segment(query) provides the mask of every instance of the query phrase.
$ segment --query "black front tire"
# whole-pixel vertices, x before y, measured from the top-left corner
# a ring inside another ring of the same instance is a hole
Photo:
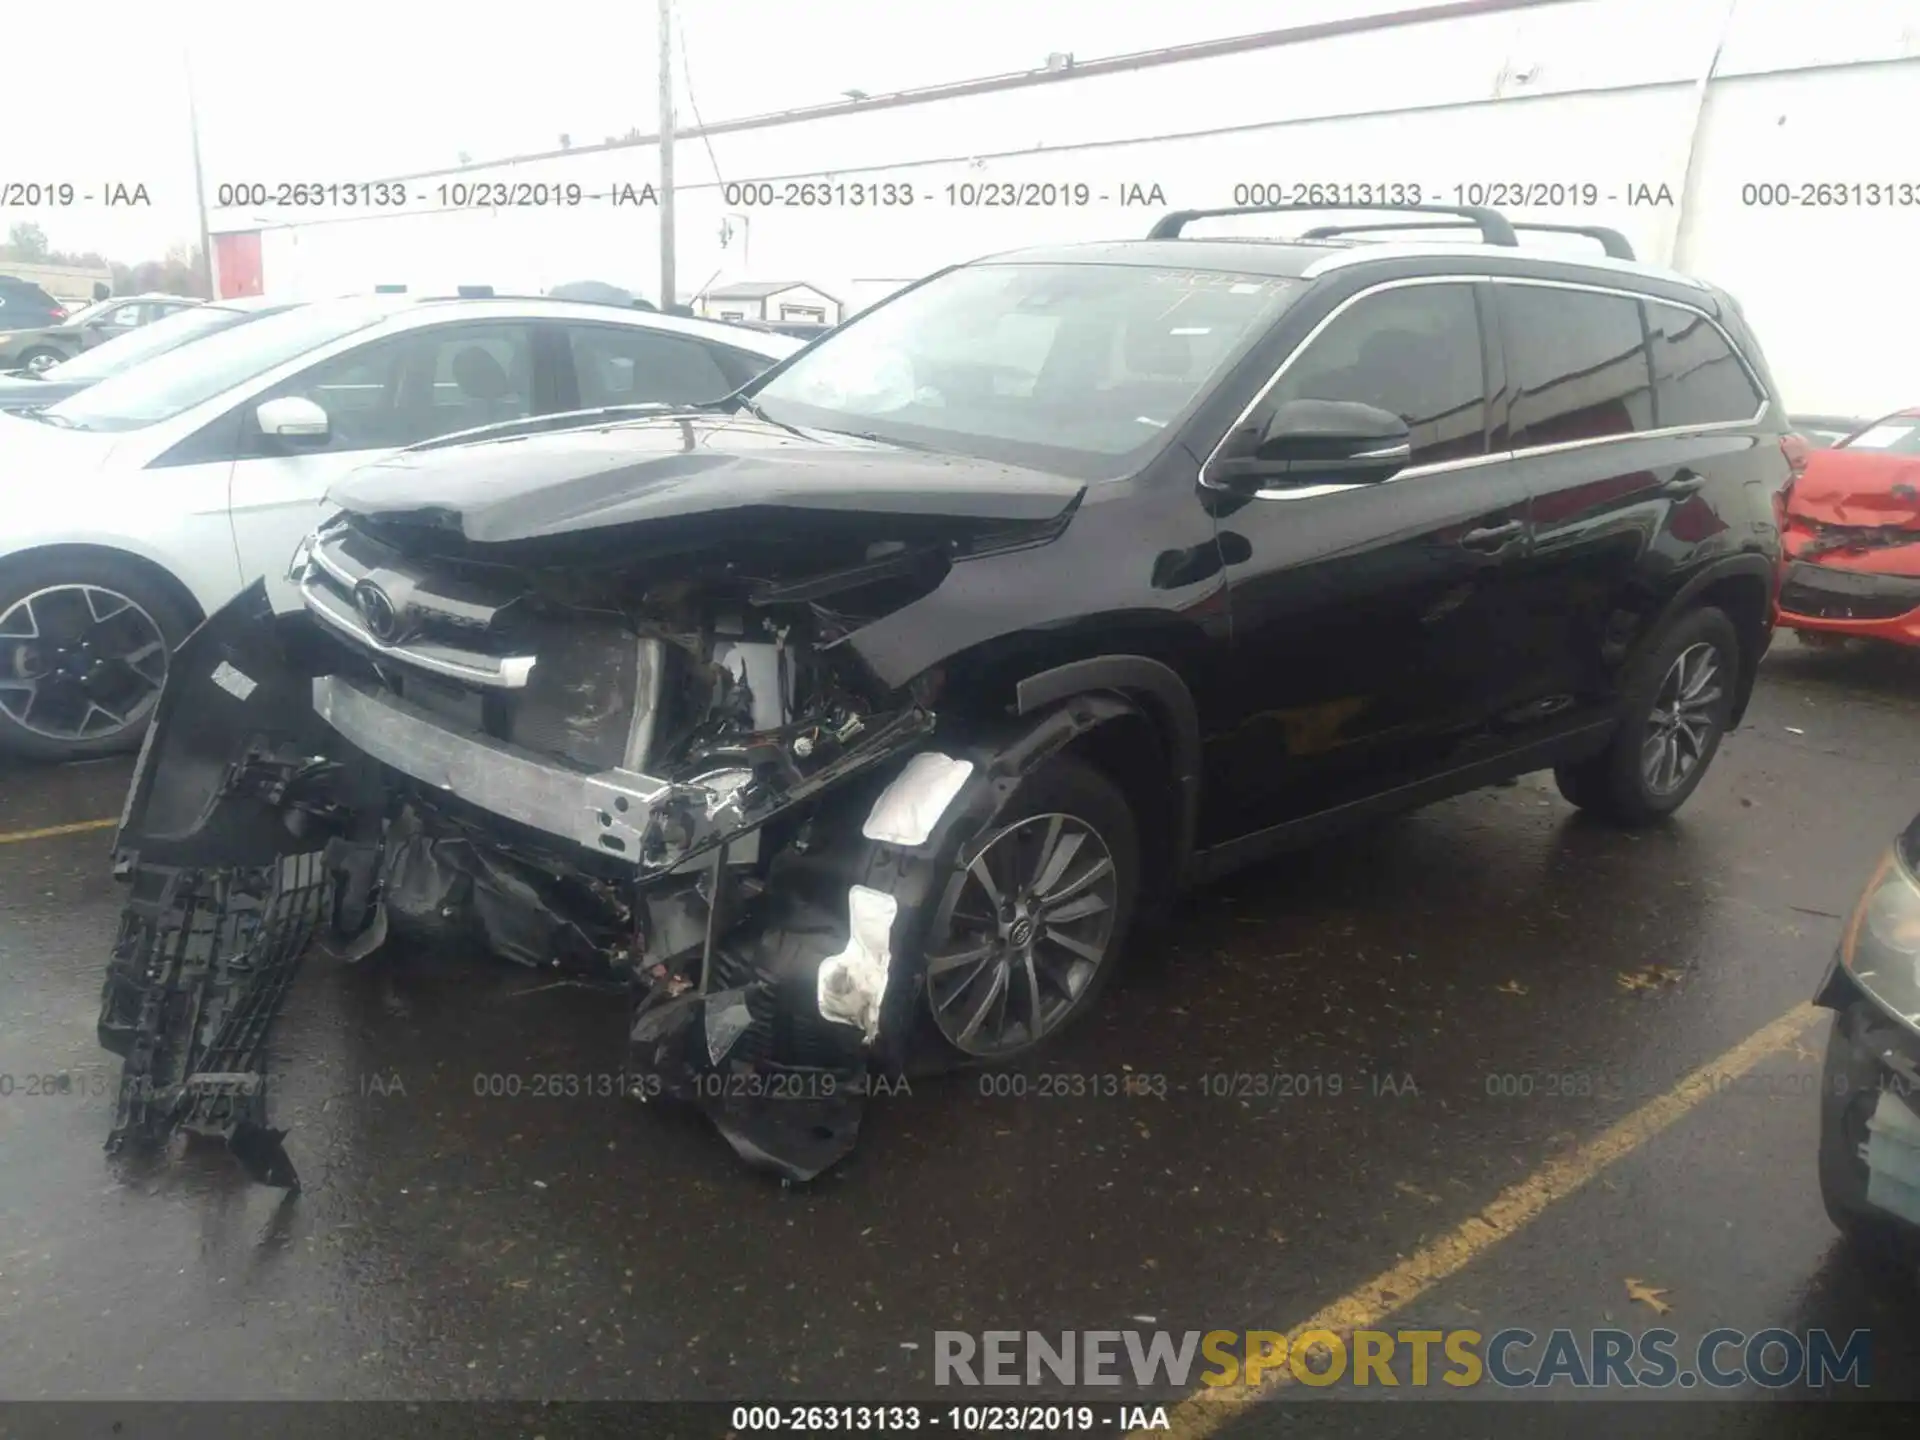
[[[58,587],[84,586],[125,598],[150,618],[164,644],[164,661],[168,662],[196,624],[196,618],[169,588],[159,583],[139,564],[111,555],[28,555],[0,565],[0,620],[5,620],[26,597]],[[158,694],[145,698],[136,710],[128,709],[128,724],[104,733],[60,736],[27,726],[13,711],[21,708],[17,691],[0,691],[0,752],[37,761],[60,762],[94,758],[137,750],[143,738]],[[18,636],[0,636],[0,680],[17,677],[25,669]]]
[[[1046,1050],[1091,1011],[1119,968],[1138,908],[1141,876],[1141,852],[1136,815],[1124,792],[1105,772],[1069,752],[1054,756],[1023,781],[1019,789],[989,827],[989,835],[1005,835],[1037,817],[1067,816],[1097,836],[1112,864],[1111,915],[1098,963],[1059,1017],[1049,1021],[1033,1039],[990,1054],[959,1046],[942,1028],[933,1011],[940,996],[930,976],[925,984],[915,1027],[920,1037],[913,1048],[935,1071],[960,1065],[997,1066],[1017,1063]],[[923,954],[937,954],[955,948],[955,932],[946,917],[970,882],[957,854],[945,862],[949,874],[943,888],[935,891],[934,912],[922,943]],[[1062,883],[1072,884],[1075,871],[1069,866]]]
[[[23,353],[16,362],[18,368],[25,370],[32,368],[36,361],[44,359],[53,364],[62,363],[70,357],[60,350],[49,347],[37,347]]]
[[[1571,804],[1614,824],[1635,828],[1655,823],[1680,809],[1706,775],[1730,721],[1740,669],[1740,642],[1732,620],[1719,608],[1704,606],[1680,614],[1629,669],[1623,688],[1619,727],[1607,749],[1585,761],[1559,766],[1553,771],[1560,792]],[[1648,772],[1646,750],[1655,733],[1657,705],[1677,659],[1701,645],[1711,646],[1719,674],[1719,695],[1708,716],[1706,738],[1692,753],[1691,769],[1669,789],[1656,786]]]

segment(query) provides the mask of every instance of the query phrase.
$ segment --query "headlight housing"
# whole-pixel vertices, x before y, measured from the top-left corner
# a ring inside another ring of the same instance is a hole
[[[1840,945],[1840,963],[1885,1010],[1908,1025],[1920,1030],[1920,886],[1897,848],[1887,851],[1849,917]]]

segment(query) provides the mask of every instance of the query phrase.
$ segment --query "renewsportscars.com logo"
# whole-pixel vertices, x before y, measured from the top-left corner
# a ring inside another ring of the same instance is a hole
[[[1871,1331],[1854,1330],[1839,1342],[1824,1328],[1800,1332],[1772,1328],[1750,1333],[1725,1327],[1707,1332],[1688,1350],[1673,1329],[1554,1329],[1541,1336],[1517,1326],[1488,1334],[1468,1329],[1308,1331],[1291,1340],[1279,1331],[1196,1331],[934,1332],[934,1383],[941,1386],[1122,1386],[1156,1390],[1273,1384],[1288,1380],[1311,1387],[1457,1387],[1628,1389],[1692,1388],[1870,1386]]]

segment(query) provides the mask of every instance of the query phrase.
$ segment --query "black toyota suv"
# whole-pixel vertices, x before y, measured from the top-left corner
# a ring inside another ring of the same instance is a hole
[[[149,1142],[177,1127],[224,1136],[257,1176],[292,1183],[280,1132],[265,1127],[262,1036],[302,950],[358,960],[392,944],[448,946],[623,979],[627,1088],[698,1104],[749,1161],[806,1179],[847,1153],[876,1077],[1027,1056],[1089,1010],[1138,924],[1184,888],[1367,817],[1549,767],[1573,804],[1626,826],[1659,821],[1686,801],[1745,708],[1770,631],[1779,548],[1771,500],[1790,470],[1784,413],[1760,351],[1729,295],[1635,261],[1617,233],[1583,229],[1595,253],[1529,248],[1497,212],[1448,211],[1461,236],[1386,240],[1335,224],[1283,241],[1189,236],[1224,210],[1169,215],[1147,239],[1018,251],[943,270],[860,315],[716,405],[549,416],[416,446],[339,484],[334,517],[292,558],[306,613],[275,620],[259,585],[210,619],[175,657],[116,843],[132,894],[103,995],[102,1039],[129,1057],[113,1142]]]

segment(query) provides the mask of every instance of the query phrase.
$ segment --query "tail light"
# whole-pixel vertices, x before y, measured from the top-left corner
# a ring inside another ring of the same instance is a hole
[[[59,322],[67,319],[69,312],[63,307],[55,306],[51,309],[50,313],[54,321]]]

